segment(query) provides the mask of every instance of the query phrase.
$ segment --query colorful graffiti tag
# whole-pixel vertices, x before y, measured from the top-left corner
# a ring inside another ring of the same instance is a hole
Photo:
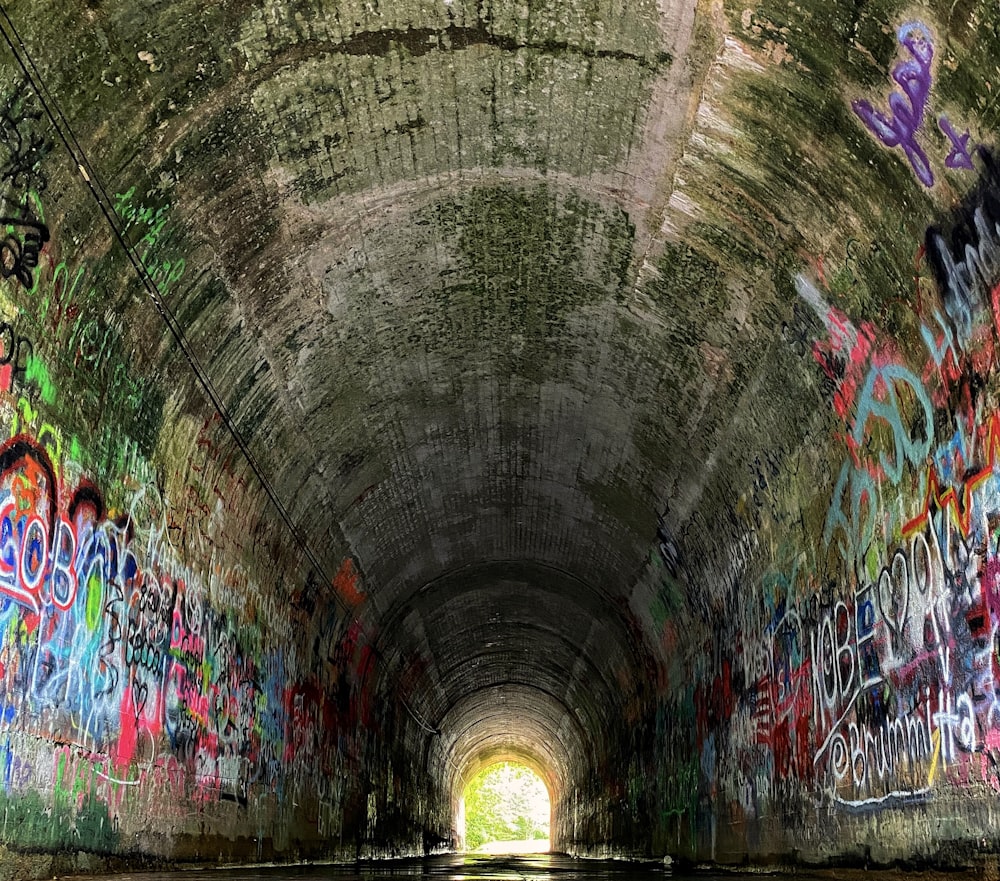
[[[278,792],[294,779],[305,781],[338,762],[334,734],[344,730],[336,701],[328,698],[319,681],[296,677],[288,646],[270,648],[266,633],[214,608],[202,580],[182,562],[170,542],[164,506],[149,488],[136,494],[131,509],[111,517],[98,487],[83,479],[70,486],[61,476],[63,469],[35,439],[22,434],[0,446],[0,731],[30,732],[76,746],[113,784],[136,785],[168,756],[174,761],[172,779],[199,797],[244,800],[254,787]],[[6,786],[16,788],[22,775],[11,773]]]
[[[666,700],[657,745],[668,766],[689,769],[694,756],[699,774],[685,771],[686,793],[666,781],[659,788],[664,823],[687,829],[695,846],[714,847],[712,818],[728,804],[737,823],[781,813],[790,824],[800,822],[802,799],[852,816],[931,802],[945,792],[975,787],[1000,791],[1000,415],[995,392],[1000,363],[1000,171],[994,154],[979,148],[979,181],[948,217],[929,227],[914,260],[914,304],[920,330],[910,344],[825,304],[821,286],[803,275],[794,280],[801,301],[818,314],[827,333],[802,352],[813,358],[837,428],[833,439],[841,459],[834,465],[819,543],[770,540],[759,512],[752,524],[752,548],[770,548],[761,576],[740,562],[762,603],[734,603],[721,644],[706,645]],[[684,566],[685,547],[668,544],[662,519],[657,534],[661,596]],[[899,32],[916,65],[896,77],[910,84],[931,56],[926,30]],[[781,479],[775,467],[766,479]]]
[[[126,352],[123,331],[96,288],[101,266],[59,261],[60,243],[44,223],[45,162],[52,144],[29,89],[15,89],[0,107],[0,227],[0,303],[10,320],[0,320],[0,451],[0,799],[6,821],[0,839],[12,846],[115,851],[122,828],[160,823],[173,834],[212,805],[234,804],[247,813],[240,828],[277,843],[287,839],[290,824],[312,823],[317,836],[338,834],[343,825],[349,764],[372,710],[359,673],[371,664],[367,634],[347,621],[299,562],[273,552],[273,523],[261,512],[252,474],[234,458],[222,419],[210,417],[190,431],[190,452],[174,470],[151,459],[164,401]],[[162,294],[181,284],[186,262],[173,253],[168,205],[134,187],[116,196],[114,209],[126,238]],[[332,591],[354,607],[365,600],[361,574],[349,557],[335,576]],[[113,422],[112,436],[93,427]],[[289,596],[302,598],[277,615]]]
[[[997,654],[1000,613],[999,479],[996,472],[1000,416],[986,391],[997,368],[994,353],[1000,338],[1000,264],[992,255],[998,231],[995,204],[1000,191],[994,158],[983,150],[983,180],[947,224],[930,228],[924,249],[945,308],[930,308],[921,333],[926,349],[922,363],[906,361],[896,342],[882,337],[871,324],[857,328],[833,309],[826,326],[838,330],[814,345],[814,357],[832,383],[831,402],[846,428],[841,437],[848,452],[835,483],[823,538],[841,564],[839,585],[828,597],[784,591],[765,636],[772,640],[766,670],[756,688],[768,694],[773,716],[763,718],[763,741],[772,747],[777,775],[814,783],[844,810],[861,811],[931,799],[937,785],[966,785],[976,780],[1000,788],[1000,667]],[[793,738],[783,727],[786,719],[798,719]]]

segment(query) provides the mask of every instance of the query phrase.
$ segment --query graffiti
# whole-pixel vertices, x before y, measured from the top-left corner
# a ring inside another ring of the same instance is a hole
[[[21,216],[0,216],[0,228],[4,233],[4,237],[0,244],[0,277],[5,279],[13,277],[26,288],[31,289],[34,284],[34,273],[39,264],[41,250],[49,240],[50,234],[46,225],[41,221],[33,218],[28,212]]]
[[[821,615],[810,639],[815,733],[820,744],[814,760],[823,780],[828,780],[837,802],[853,810],[922,798],[930,792],[936,774],[965,765],[981,743],[977,732],[988,730],[1000,719],[996,711],[997,682],[991,655],[996,628],[981,578],[985,561],[970,513],[976,491],[992,493],[992,468],[984,465],[983,456],[992,461],[995,448],[992,429],[977,434],[978,443],[961,447],[966,458],[959,469],[942,465],[942,473],[953,475],[961,487],[942,490],[937,463],[948,463],[955,454],[952,439],[931,448],[933,421],[929,403],[911,372],[905,378],[917,404],[907,423],[921,442],[914,455],[904,455],[907,470],[923,474],[922,511],[896,526],[906,540],[894,550],[886,551],[886,523],[879,513],[881,498],[873,480],[865,485],[863,514],[856,490],[850,513],[843,507],[844,474],[868,476],[871,472],[847,460],[826,527],[828,543],[837,529],[848,539],[839,546],[850,577],[858,579],[852,601],[836,600]],[[892,405],[883,414],[883,433],[898,440],[889,447],[906,453],[894,413],[903,412]],[[881,459],[880,476],[899,485],[903,471]],[[866,578],[873,558],[866,554],[889,555],[874,577]],[[859,397],[859,413],[866,412],[864,394]]]
[[[650,609],[656,629],[665,635],[668,633],[671,615],[683,606],[683,600],[685,593],[685,582],[689,575],[685,572],[680,545],[667,522],[668,510],[664,511],[658,518],[656,534],[657,549],[651,555],[651,562],[657,575],[656,594]]]
[[[664,801],[663,814],[681,816],[695,810],[697,803],[698,768],[690,763],[679,769],[664,782]]]
[[[0,241],[0,278],[14,278],[29,290],[34,286],[34,273],[39,264],[41,250],[49,240],[50,233],[44,221],[39,195],[47,188],[48,183],[42,163],[52,148],[52,141],[44,134],[42,114],[35,106],[34,94],[26,83],[22,83],[9,93],[0,108],[0,179],[3,207],[0,211],[0,227],[3,237]]]
[[[997,679],[991,652],[997,624],[976,576],[975,555],[942,515],[938,517],[893,555],[876,580],[858,592],[854,610],[840,602],[835,609],[844,623],[838,628],[825,627],[820,643],[813,645],[814,660],[839,686],[846,682],[848,687],[838,691],[822,678],[815,682],[817,730],[826,736],[814,760],[824,764],[841,799],[845,785],[853,793],[844,803],[857,808],[863,803],[880,804],[889,798],[927,794],[937,771],[964,764],[979,747],[979,734],[1000,722],[997,703]]]
[[[910,370],[898,365],[872,366],[857,397],[853,430],[845,437],[851,457],[841,465],[824,528],[824,542],[828,545],[838,536],[843,559],[860,568],[875,536],[878,481],[884,479],[897,486],[902,479],[904,467],[919,465],[929,453],[933,429],[933,413],[930,401],[919,379]]]
[[[910,54],[910,60],[899,62],[892,70],[892,78],[903,92],[893,91],[888,98],[890,113],[888,117],[876,110],[865,100],[858,100],[852,103],[853,110],[877,138],[887,147],[902,149],[921,183],[929,187],[934,184],[934,177],[926,154],[917,141],[916,135],[923,123],[925,109],[931,86],[931,63],[933,55],[933,43],[928,29],[919,21],[902,24],[897,33],[898,44]]]
[[[729,602],[735,621],[721,621],[723,650],[705,647],[704,668],[693,667],[693,738],[664,742],[683,766],[684,757],[700,759],[700,793],[720,791],[749,818],[770,816],[805,797],[853,814],[924,804],[951,790],[978,787],[1000,792],[1000,512],[1000,414],[995,395],[1000,337],[1000,175],[993,154],[981,148],[982,177],[945,222],[930,227],[914,262],[917,321],[912,339],[891,339],[870,322],[853,319],[827,303],[815,283],[801,275],[794,280],[800,303],[815,312],[826,332],[810,346],[835,423],[836,457],[829,462],[830,494],[820,499],[821,548],[791,540],[789,548],[774,539],[775,518],[768,511],[754,524],[761,541],[749,544],[732,576],[745,593],[753,583],[761,601],[750,608]],[[907,59],[893,71],[901,90],[890,103],[897,146],[916,132],[926,103],[932,53],[926,28],[899,31]],[[766,491],[775,509],[796,475],[787,463],[758,456],[745,480],[752,493]],[[941,128],[954,147],[947,167],[968,168],[968,140],[942,118]],[[730,577],[724,555],[715,562],[713,578]],[[760,555],[770,559],[769,571],[757,576]],[[660,549],[660,570],[672,558]]]
[[[24,385],[28,378],[34,353],[33,345],[29,339],[18,334],[13,326],[5,321],[0,321],[0,390],[10,392],[15,385]]]
[[[368,635],[337,612],[332,593],[354,606],[367,598],[362,573],[347,557],[327,588],[280,538],[252,474],[219,420],[182,414],[176,438],[160,436],[165,400],[160,377],[145,375],[121,310],[107,309],[108,266],[45,260],[50,234],[42,204],[49,187],[44,162],[53,148],[30,91],[23,87],[0,98],[0,264],[6,320],[0,320],[0,403],[4,412],[0,460],[0,801],[5,818],[4,842],[17,846],[112,851],[119,846],[119,829],[159,823],[157,834],[193,833],[214,805],[244,812],[261,841],[284,839],[313,823],[328,834],[343,828],[347,800],[358,796],[358,757],[380,711],[366,682],[374,657]],[[181,281],[186,263],[171,251],[170,207],[131,188],[115,197],[115,209],[127,239],[161,291]]]
[[[47,188],[48,181],[42,164],[53,148],[52,142],[43,132],[43,115],[37,104],[33,90],[27,81],[23,80],[8,91],[0,107],[0,181],[12,190],[23,193],[33,190],[41,192]]]
[[[960,136],[945,115],[941,115],[938,122],[939,127],[949,140],[951,148],[944,162],[948,168],[957,169],[974,170],[969,144],[970,134],[968,129]]]
[[[800,274],[795,279],[797,293],[816,313],[826,327],[829,339],[815,341],[811,347],[813,356],[822,369],[827,387],[831,392],[834,409],[842,419],[847,420],[853,410],[857,393],[864,379],[866,366],[875,353],[876,339],[875,327],[865,321],[858,329],[843,312],[827,304],[812,282]],[[877,360],[884,361],[892,356],[892,351],[878,351]]]
[[[931,34],[926,25],[919,21],[903,23],[897,30],[897,43],[910,57],[899,62],[892,68],[891,77],[900,90],[894,90],[888,97],[889,115],[876,109],[865,98],[852,101],[852,109],[874,136],[885,146],[902,150],[918,180],[926,187],[932,187],[936,180],[928,156],[916,137],[923,126],[932,84],[931,72],[934,50]],[[969,145],[970,134],[967,130],[960,136],[945,114],[938,118],[938,126],[951,145],[944,164],[951,169],[973,169]]]
[[[957,783],[967,778],[973,757],[991,748],[991,734],[1000,724],[1000,679],[995,652],[1000,596],[987,575],[993,571],[977,539],[964,537],[959,524],[932,503],[932,510],[872,578],[857,583],[848,597],[815,603],[818,597],[789,589],[798,576],[775,576],[775,607],[763,631],[771,647],[763,663],[746,658],[746,676],[754,682],[743,740],[746,753],[766,746],[775,780],[815,781],[844,810],[859,811],[926,800],[938,779]],[[750,788],[759,796],[767,787],[756,779]],[[729,708],[731,725],[743,717],[738,709]]]
[[[353,559],[348,557],[343,562],[340,568],[333,578],[333,587],[337,594],[346,603],[349,608],[355,608],[365,601],[365,595],[361,587],[359,571]]]
[[[897,363],[882,366],[876,365],[869,371],[859,396],[853,431],[850,436],[852,454],[870,456],[876,434],[885,435],[888,429],[889,442],[885,446],[891,450],[878,449],[879,474],[884,475],[895,485],[899,483],[905,464],[916,465],[923,461],[930,449],[933,433],[933,414],[930,401],[919,378],[908,369]]]
[[[928,229],[925,241],[926,254],[942,294],[946,314],[958,344],[964,347],[972,343],[981,318],[993,304],[993,289],[1000,276],[1000,169],[995,157],[990,151],[983,149],[979,151],[983,166],[983,174],[979,185],[969,195],[954,215],[949,234],[937,225]]]
[[[55,365],[59,380],[84,379],[74,386],[74,406],[84,411],[87,405],[106,407],[116,413],[118,421],[106,442],[97,444],[108,460],[105,472],[129,473],[138,462],[129,450],[148,456],[162,417],[163,396],[152,377],[136,370],[127,350],[121,317],[103,310],[97,315],[86,305],[101,300],[102,294],[89,281],[89,266],[71,269],[65,261],[38,273],[33,289],[32,308],[15,322],[0,323],[0,390],[23,395],[34,408],[41,403],[55,405],[57,398],[57,383],[48,365]]]
[[[47,448],[31,435],[18,435],[0,447],[0,732],[29,729],[40,719],[60,720],[47,736],[88,747],[87,765],[104,782],[94,788],[96,799],[116,811],[124,789],[180,781],[180,792],[191,792],[197,800],[233,800],[246,805],[252,789],[281,793],[287,786],[311,787],[324,768],[336,766],[343,737],[359,719],[351,696],[326,691],[310,678],[296,678],[296,662],[291,646],[269,647],[256,627],[238,626],[235,616],[208,603],[205,583],[178,556],[167,529],[167,502],[153,485],[136,491],[126,511],[113,517],[99,488],[82,477],[68,485],[65,463],[52,456],[62,448],[57,439]],[[365,666],[369,650],[355,632],[337,654]],[[341,570],[360,594],[360,576],[351,560]],[[167,776],[156,776],[166,756],[179,762]],[[6,778],[14,787],[25,772],[12,763]],[[336,826],[329,797],[323,825]]]
[[[163,290],[173,287],[183,276],[186,266],[183,258],[168,259],[160,255],[169,238],[167,227],[169,207],[164,205],[155,208],[144,203],[135,204],[136,187],[132,186],[124,193],[116,194],[114,211],[124,223],[123,233],[132,239],[131,244],[156,285]]]
[[[838,805],[853,812],[926,800],[941,780],[963,786],[978,766],[973,758],[1000,745],[1000,674],[996,651],[1000,608],[995,577],[998,546],[991,514],[1000,498],[1000,484],[995,475],[1000,413],[983,410],[971,396],[963,404],[965,416],[951,432],[941,433],[937,413],[954,411],[958,398],[930,394],[928,382],[952,383],[974,372],[985,377],[994,367],[991,355],[985,360],[967,347],[993,352],[983,321],[1000,268],[992,253],[992,159],[986,154],[984,180],[963,207],[948,247],[937,229],[928,231],[928,249],[948,318],[932,308],[936,328],[922,327],[928,360],[919,372],[903,365],[899,352],[874,342],[848,361],[865,381],[853,382],[834,407],[850,428],[843,436],[848,453],[836,484],[823,538],[838,549],[851,594],[822,605],[809,636],[815,771]],[[886,488],[896,488],[904,501],[894,518],[888,515]],[[846,347],[835,342],[816,348],[822,365]],[[993,762],[984,758],[979,773],[986,780]]]

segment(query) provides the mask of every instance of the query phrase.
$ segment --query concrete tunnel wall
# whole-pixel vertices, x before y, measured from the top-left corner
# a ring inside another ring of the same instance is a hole
[[[554,845],[572,853],[712,859],[969,863],[999,851],[997,502],[1000,176],[995,160],[997,11],[990,3],[692,2],[249,2],[17,0],[0,14],[0,223],[0,733],[5,871],[29,876],[167,860],[243,860],[400,855],[451,846],[460,782],[487,760],[517,756],[543,771],[554,795]]]

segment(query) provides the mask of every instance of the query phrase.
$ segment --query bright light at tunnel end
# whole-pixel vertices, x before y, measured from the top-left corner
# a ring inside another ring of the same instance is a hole
[[[502,853],[542,853],[550,851],[551,796],[547,785],[537,773],[526,765],[511,761],[498,761],[481,767],[466,783],[457,804],[455,825],[461,849],[467,852]]]

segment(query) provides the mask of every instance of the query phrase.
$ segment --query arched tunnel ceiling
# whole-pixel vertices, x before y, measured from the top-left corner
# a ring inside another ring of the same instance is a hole
[[[417,711],[444,731],[455,723],[456,713],[475,696],[474,707],[520,696],[507,707],[519,706],[525,719],[536,717],[554,731],[573,729],[572,739],[588,748],[576,754],[592,758],[596,753],[596,738],[616,724],[622,712],[622,694],[629,694],[628,684],[643,667],[643,650],[624,626],[615,605],[589,585],[558,571],[532,564],[485,564],[446,574],[409,597],[404,606],[381,620],[381,651],[390,662],[398,656],[405,680],[422,682]],[[472,736],[481,733],[472,725]]]
[[[150,205],[169,206],[171,237],[156,246],[185,260],[185,279],[166,293],[167,305],[299,534],[329,576],[351,554],[363,575],[364,595],[348,598],[395,670],[405,670],[412,705],[430,725],[452,719],[452,757],[471,762],[477,736],[493,743],[511,714],[530,717],[538,738],[554,733],[554,762],[622,713],[659,644],[651,620],[633,621],[644,570],[660,539],[683,535],[705,609],[728,587],[723,559],[745,536],[738,525],[761,467],[785,461],[827,413],[819,376],[801,344],[821,323],[792,281],[815,250],[846,249],[852,234],[902,222],[889,208],[901,194],[927,201],[901,157],[880,148],[850,111],[850,96],[885,91],[901,4],[871,5],[588,0],[360,3],[326,0],[132,3],[121,0],[30,1],[5,4],[65,125],[110,195],[136,187]],[[178,389],[192,385],[189,369],[155,310],[121,297],[126,316],[149,364]],[[107,249],[110,237],[84,190],[50,187],[49,224],[92,216],[88,251]],[[863,295],[891,326],[907,320],[889,292],[851,290],[841,300]],[[964,20],[941,13],[954,63],[973,50]],[[862,258],[888,277],[911,257],[891,244]],[[168,416],[193,406],[179,390],[164,408]],[[514,694],[507,717],[497,708],[502,694]]]
[[[432,740],[427,758],[428,771],[444,782],[452,798],[457,798],[468,782],[482,767],[495,762],[512,760],[532,767],[557,792],[567,787],[583,758],[593,754],[594,748],[588,731],[568,718],[563,703],[530,687],[504,685],[485,691],[471,692],[442,719],[442,737]]]

